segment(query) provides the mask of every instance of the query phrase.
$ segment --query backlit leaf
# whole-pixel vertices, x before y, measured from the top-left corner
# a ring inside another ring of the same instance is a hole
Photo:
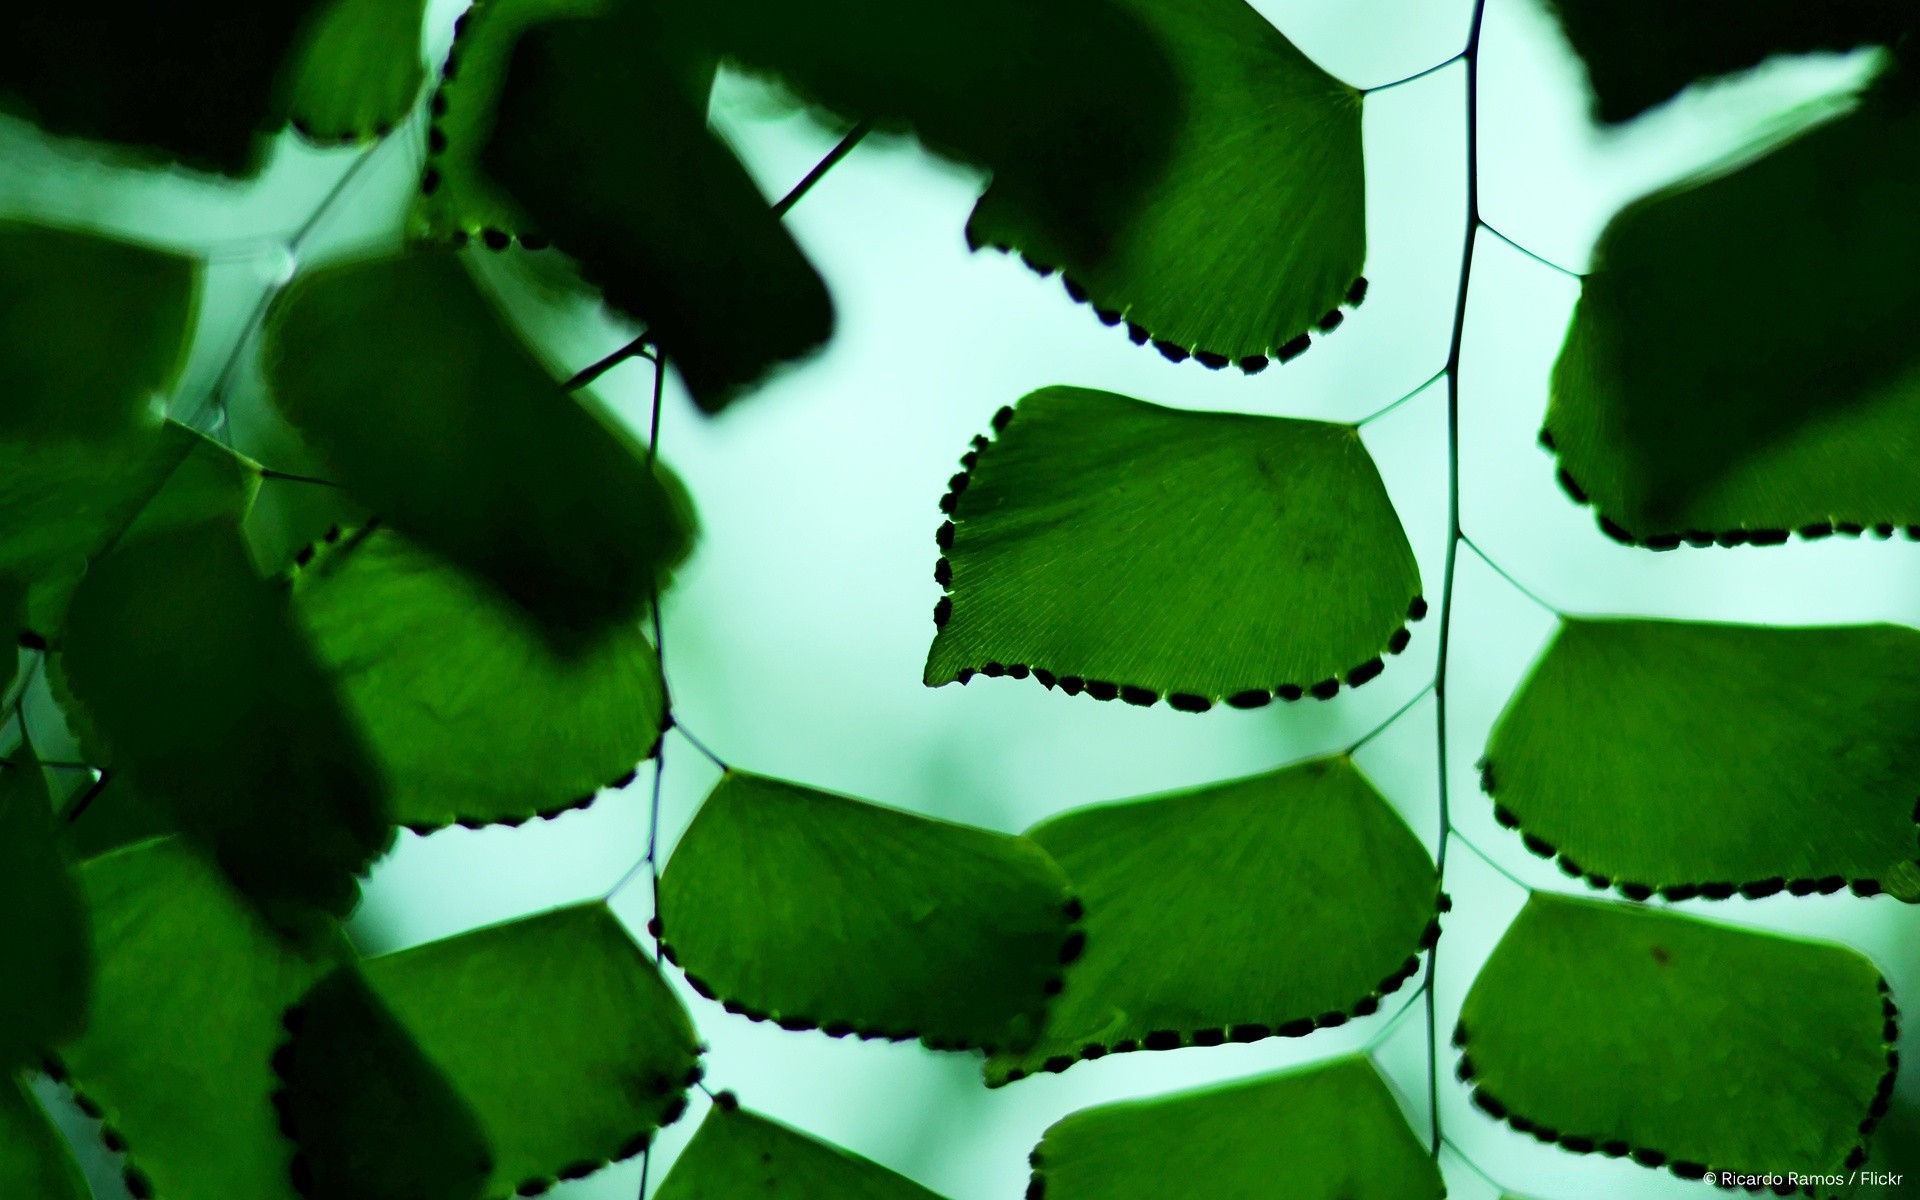
[[[1113,1053],[1301,1036],[1377,1010],[1383,995],[1399,988],[1418,969],[1418,955],[1438,934],[1438,888],[1433,863],[1413,833],[1347,757],[1315,759],[1278,771],[1208,787],[1069,811],[1042,822],[1027,834],[1064,867],[1085,907],[1085,951],[1071,967],[1039,1041],[1022,1053],[994,1055],[986,1066],[990,1085]]]
[[[661,1185],[657,1200],[733,1200],[749,1196],[770,1200],[939,1200],[937,1195],[907,1178],[849,1152],[741,1109],[727,1096],[711,1109]]]
[[[732,770],[707,797],[660,880],[660,919],[665,950],[701,992],[724,1000],[729,1008],[782,1026],[896,1039],[919,1037],[935,1048],[1030,1044],[1063,962],[1077,952],[1081,939],[1072,929],[1077,909],[1061,869],[1032,842]]]
[[[421,36],[424,0],[331,0],[316,14],[294,60],[290,107],[293,126],[308,138],[322,143],[365,140],[388,132],[411,111],[425,78]]]
[[[36,1099],[16,1079],[0,1076],[0,1195],[38,1200],[91,1200],[91,1193],[68,1146]]]
[[[1890,1099],[1897,1062],[1895,1011],[1874,965],[1847,948],[1739,929],[1652,909],[1535,893],[1488,959],[1464,1003],[1458,1033],[1477,1105],[1535,1137],[1583,1154],[1599,1150],[1697,1180],[1707,1171],[1821,1175],[1852,1170],[1865,1160],[1864,1143]]]
[[[1201,711],[1221,699],[1240,708],[1333,693],[1373,678],[1407,642],[1406,622],[1425,614],[1416,562],[1377,471],[1353,426],[1300,420],[1169,409],[1106,392],[1055,386],[1033,393],[995,418],[996,440],[978,439],[941,506],[953,520],[938,533],[945,554],[935,573],[950,594],[935,607],[936,633],[924,675],[931,687],[983,674],[1028,676],[1075,694]]]
[[[21,745],[0,766],[0,915],[0,974],[7,982],[0,990],[0,1089],[13,1070],[37,1063],[56,1041],[78,1034],[85,1024],[92,973],[90,934],[79,888],[56,845],[51,804],[40,764],[27,746]]]

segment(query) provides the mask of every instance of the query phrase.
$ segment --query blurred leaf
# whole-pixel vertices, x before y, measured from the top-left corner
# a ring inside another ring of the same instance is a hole
[[[320,940],[316,949],[301,951],[269,929],[217,873],[177,838],[134,845],[91,861],[80,870],[95,928],[98,968],[93,1015],[86,1034],[61,1049],[64,1066],[85,1107],[103,1114],[109,1145],[124,1144],[132,1193],[174,1200],[297,1200],[288,1173],[289,1148],[280,1135],[269,1099],[276,1085],[269,1057],[285,1037],[280,1018],[343,949],[336,934]]]
[[[1862,1144],[1890,1098],[1894,1073],[1894,1011],[1875,966],[1848,948],[1738,929],[1652,909],[1535,893],[1487,960],[1464,1003],[1456,1044],[1466,1046],[1462,1077],[1471,1080],[1477,1105],[1537,1138],[1582,1153],[1600,1150],[1697,1180],[1706,1170],[1823,1175],[1856,1168],[1866,1157]]]
[[[988,1083],[995,1086],[1111,1053],[1300,1036],[1370,1013],[1418,970],[1418,953],[1437,936],[1438,877],[1423,845],[1347,757],[1339,755],[1213,786],[1069,811],[1040,823],[1027,834],[1064,867],[1085,906],[1085,953],[1070,967],[1041,1039],[1024,1053],[994,1055],[987,1063]]]
[[[1847,50],[1870,42],[1892,43],[1920,19],[1910,0],[1731,0],[1675,6],[1649,0],[1551,0],[1551,4],[1576,52],[1586,61],[1597,115],[1607,123],[1627,120],[1673,96],[1689,83],[1753,67],[1773,55]]]
[[[1796,530],[1807,536],[1920,523],[1920,371],[1920,275],[1908,266],[1920,260],[1920,154],[1920,111],[1897,92],[1868,96],[1860,109],[1729,175],[1630,205],[1605,232],[1554,374],[1544,441],[1558,449],[1565,483],[1577,498],[1591,501],[1612,537],[1647,545],[1777,543]]]
[[[727,1098],[714,1105],[662,1184],[656,1200],[735,1200],[749,1196],[770,1200],[940,1200],[937,1195],[909,1179],[850,1152],[741,1109]]]
[[[174,254],[81,232],[0,220],[0,440],[48,443],[40,452],[55,451],[55,443],[102,440],[150,422],[154,402],[174,386],[196,315],[201,269],[195,261]],[[8,457],[27,453],[27,447],[7,446]]]
[[[1222,699],[1240,708],[1311,694],[1323,698],[1374,677],[1407,642],[1406,620],[1424,615],[1417,565],[1381,479],[1354,427],[1310,421],[1164,408],[1115,394],[1053,386],[1033,393],[995,418],[998,440],[977,438],[941,507],[954,519],[938,533],[944,556],[935,576],[951,593],[935,607],[938,628],[924,675],[929,686],[1006,673],[1094,696],[1199,711]]]
[[[0,973],[7,981],[0,989],[0,1085],[16,1069],[36,1064],[55,1042],[78,1034],[85,1027],[92,976],[91,938],[79,888],[55,842],[51,802],[40,765],[29,746],[22,744],[0,766],[0,915]],[[18,1194],[0,1189],[0,1195]]]
[[[1052,1125],[1031,1157],[1034,1169],[1030,1200],[1126,1200],[1145,1195],[1250,1198],[1284,1194],[1292,1200],[1438,1200],[1447,1194],[1439,1170],[1411,1129],[1382,1077],[1363,1054],[1284,1073],[1214,1087],[1081,1110]]]
[[[1068,879],[1048,856],[1027,840],[958,825],[768,778],[729,770],[705,800],[662,875],[660,897],[663,949],[702,993],[723,999],[730,1009],[789,1028],[823,1028],[834,1034],[897,1039],[920,1038],[936,1049],[1021,1046],[1033,1041],[1062,962],[1079,945]]]
[[[58,664],[85,742],[104,764],[124,770],[145,797],[167,805],[178,828],[207,845],[235,881],[278,920],[298,921],[306,904],[344,914],[357,897],[354,879],[391,840],[389,800],[336,698],[293,625],[284,588],[259,579],[234,526],[210,522],[126,540],[95,562],[75,594]]]
[[[1125,319],[1136,342],[1151,338],[1164,355],[1179,362],[1191,354],[1212,368],[1235,362],[1251,372],[1305,351],[1311,328],[1329,332],[1344,319],[1339,307],[1362,300],[1366,254],[1365,183],[1361,133],[1362,93],[1326,74],[1244,0],[1119,0],[1117,7],[1141,20],[1170,62],[1172,88],[1156,73],[1146,78],[1171,120],[1145,126],[1144,136],[1101,146],[1122,163],[1137,192],[1105,212],[1075,213],[1050,210],[1047,195],[998,174],[968,223],[968,241],[1018,252],[1043,270],[1061,270],[1070,294],[1093,305],[1109,325]],[[1117,99],[1111,90],[1087,98],[1108,105]]]
[[[38,1102],[19,1081],[9,1077],[0,1077],[0,1195],[28,1200],[91,1200],[91,1193],[69,1147]]]
[[[1672,899],[1837,890],[1850,881],[1862,895],[1885,890],[1906,901],[1920,900],[1914,797],[1920,793],[1920,631],[1894,626],[1794,629],[1639,620],[1569,619],[1510,702],[1492,736],[1482,777],[1503,823],[1521,829],[1534,853],[1561,856],[1562,870],[1643,898],[1656,889]]]
[[[352,967],[340,967],[314,987],[285,1018],[294,1036],[273,1058],[283,1086],[274,1099],[285,1129],[298,1148],[292,1175],[306,1200],[478,1200],[491,1171],[491,1153],[476,1116]]]
[[[361,968],[372,990],[471,1107],[493,1147],[494,1164],[487,1195],[534,1194],[559,1178],[576,1178],[612,1161],[641,1153],[656,1128],[674,1121],[685,1111],[684,1091],[697,1077],[698,1046],[690,1019],[658,972],[603,903],[561,909],[369,960]]]
[[[580,262],[582,272],[615,307],[646,324],[651,342],[664,351],[703,410],[715,412],[782,362],[806,356],[824,343],[833,329],[833,308],[825,286],[738,160],[706,127],[712,64],[678,62],[655,23],[630,15],[543,25],[520,36],[506,71],[495,127],[480,156],[481,168],[526,207],[536,230]]]
[[[421,39],[425,0],[331,0],[315,17],[293,60],[291,122],[300,133],[317,142],[363,141],[384,134],[404,119],[418,97],[425,75]]]
[[[82,812],[66,826],[64,843],[74,860],[86,860],[133,843],[178,832],[164,807],[142,797],[122,775],[106,775],[81,789],[95,791]]]
[[[197,0],[171,5],[109,0],[103,3],[14,6],[0,22],[0,101],[52,133],[140,147],[196,168],[238,175],[256,170],[264,158],[264,135],[282,120],[280,65],[321,0],[260,3],[243,0]]]
[[[319,547],[294,579],[294,612],[354,714],[394,789],[397,820],[420,830],[454,824],[514,823],[575,808],[632,771],[651,752],[662,730],[665,700],[657,655],[638,625],[617,628],[578,654],[560,656],[524,612],[477,581],[386,530],[365,529]]]
[[[536,616],[557,639],[579,639],[637,619],[657,582],[688,550],[691,535],[641,450],[626,434],[561,391],[475,286],[452,251],[419,248],[399,257],[329,267],[301,278],[281,296],[268,322],[266,358],[275,402],[327,462],[335,479],[418,542],[490,580]]]

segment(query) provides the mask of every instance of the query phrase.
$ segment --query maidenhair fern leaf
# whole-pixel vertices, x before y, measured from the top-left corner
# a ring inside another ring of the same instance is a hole
[[[933,1048],[1024,1047],[1036,1036],[1049,993],[1058,989],[1061,964],[1077,954],[1083,939],[1072,927],[1080,910],[1058,865],[1030,841],[928,818],[768,778],[730,770],[707,798],[665,869],[659,890],[663,952],[686,971],[695,988],[736,1010],[790,1029],[821,1028],[837,1036],[920,1038]]]
[[[604,903],[558,910],[365,961],[360,968],[370,989],[476,1115],[494,1154],[486,1196],[533,1195],[560,1178],[573,1178],[643,1151],[657,1127],[676,1121],[685,1109],[685,1091],[698,1077],[698,1047],[691,1021],[659,974]],[[354,1080],[332,1080],[326,1095],[351,1095]],[[309,1081],[326,1084],[324,1060]]]
[[[735,1200],[750,1196],[765,1200],[939,1200],[938,1196],[909,1179],[854,1154],[739,1108],[731,1095],[723,1092],[659,1189],[658,1200]]]
[[[35,1063],[55,1042],[78,1034],[85,1025],[92,974],[90,934],[80,890],[56,845],[52,808],[39,760],[22,744],[0,766],[0,915],[0,975],[8,981],[0,990],[0,1082],[17,1069]]]
[[[424,20],[424,0],[332,0],[315,15],[294,61],[290,103],[291,123],[302,135],[321,143],[360,141],[385,134],[407,116],[418,97],[426,75],[420,36]]]
[[[1464,1047],[1461,1070],[1481,1108],[1536,1138],[1582,1154],[1598,1151],[1696,1180],[1709,1171],[1821,1175],[1854,1170],[1866,1160],[1865,1142],[1890,1101],[1896,1067],[1896,1011],[1876,967],[1851,949],[1734,928],[1646,908],[1535,893],[1488,959],[1464,1003],[1456,1043]]]
[[[1406,621],[1425,615],[1416,562],[1377,471],[1353,426],[1299,420],[1169,409],[1106,392],[1055,386],[1033,393],[995,418],[996,440],[977,438],[941,507],[953,518],[937,535],[944,552],[935,576],[951,593],[940,601],[924,680],[931,686],[1004,673],[1104,699],[1201,711],[1222,700],[1239,708],[1334,693],[1374,678],[1408,640]]]
[[[1613,220],[1603,238],[1555,371],[1543,442],[1556,449],[1568,491],[1595,507],[1603,528],[1618,540],[1657,547],[1782,543],[1792,534],[1920,532],[1920,476],[1908,468],[1920,453],[1920,352],[1912,335],[1920,307],[1920,227],[1909,216],[1920,204],[1920,114],[1898,93],[1883,89],[1854,112],[1731,174],[1634,204]]]
[[[620,784],[653,749],[663,726],[665,698],[656,651],[637,624],[618,627],[571,653],[558,652],[524,611],[449,564],[386,529],[364,529],[314,547],[294,577],[294,609],[324,669],[329,670],[392,785],[397,820],[420,831],[450,824],[518,823],[533,816],[552,816],[590,801],[600,787]]]
[[[1418,953],[1438,936],[1436,872],[1420,841],[1346,757],[1333,757],[1210,787],[1071,811],[1044,821],[1027,834],[1064,867],[1085,906],[1085,951],[1071,967],[1039,1041],[1024,1052],[994,1055],[986,1066],[993,1085],[1114,1053],[1301,1036],[1377,1010],[1382,996],[1399,988],[1418,968]]]
[[[1639,620],[1567,620],[1493,731],[1482,776],[1502,822],[1519,830],[1534,853],[1558,856],[1563,871],[1644,899],[1657,890],[1670,899],[1833,892],[1850,883],[1859,895],[1886,890],[1906,901],[1920,900],[1920,833],[1913,804],[1920,791],[1920,632],[1897,626],[1789,629]]]
[[[1439,1200],[1447,1194],[1439,1169],[1410,1127],[1383,1078],[1363,1054],[1284,1073],[1216,1087],[1079,1111],[1051,1126],[1034,1152],[1030,1200],[1129,1200],[1141,1196],[1202,1196],[1238,1200],[1284,1195],[1293,1200]]]
[[[685,519],[633,440],[559,388],[476,288],[453,251],[418,247],[399,257],[358,261],[305,275],[282,295],[268,323],[266,355],[275,402],[313,445],[342,485],[423,545],[485,577],[539,618],[554,638],[570,642],[637,619],[663,574],[685,555],[691,538]]]
[[[15,1079],[0,1075],[0,1195],[31,1200],[91,1200],[91,1192],[67,1144],[35,1098]]]
[[[300,950],[266,926],[216,872],[177,838],[133,845],[89,862],[81,871],[96,934],[98,973],[93,1013],[85,1034],[61,1048],[62,1066],[87,1109],[101,1113],[108,1145],[124,1150],[131,1194],[177,1200],[298,1200],[287,1169],[290,1149],[281,1136],[269,1099],[277,1085],[269,1058],[285,1036],[280,1016],[323,972],[342,948],[336,936],[323,939],[316,950]]]

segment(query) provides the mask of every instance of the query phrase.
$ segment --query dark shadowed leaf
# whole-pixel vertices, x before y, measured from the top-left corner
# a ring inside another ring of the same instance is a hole
[[[852,1153],[726,1103],[715,1104],[659,1189],[658,1200],[735,1200],[750,1196],[768,1200],[939,1200],[938,1196],[911,1180]]]
[[[1266,1197],[1283,1194],[1293,1200],[1438,1200],[1447,1194],[1440,1172],[1412,1131],[1383,1078],[1364,1055],[1229,1085],[1082,1110],[1054,1124],[1033,1153],[1032,1200],[1129,1200],[1141,1196]]]
[[[384,529],[358,531],[319,546],[294,578],[294,609],[324,669],[330,672],[391,784],[397,821],[417,828],[520,820],[570,809],[630,773],[650,753],[661,732],[665,699],[656,653],[637,624],[614,628],[574,654],[559,654],[524,611],[457,568]]]
[[[958,825],[764,777],[729,771],[706,800],[674,852],[661,880],[660,917],[666,951],[700,989],[751,1015],[792,1028],[821,1028],[873,1037],[920,1038],[936,1048],[1024,1046],[1033,1040],[1062,960],[1078,944],[1068,879],[1046,854],[1025,839]]]
[[[320,950],[302,953],[266,926],[216,871],[176,838],[135,845],[93,860],[81,869],[96,936],[98,971],[93,1014],[86,1034],[61,1048],[64,1066],[81,1096],[101,1110],[106,1127],[126,1144],[128,1179],[165,1200],[297,1200],[288,1172],[290,1148],[281,1135],[269,1099],[277,1084],[269,1059],[286,1035],[280,1019],[342,949],[336,935],[322,940]]]
[[[1535,893],[1488,959],[1464,1003],[1456,1042],[1463,1044],[1476,1104],[1539,1138],[1585,1153],[1598,1147],[1694,1179],[1706,1171],[1821,1174],[1852,1170],[1864,1161],[1864,1142],[1891,1097],[1895,1014],[1874,964],[1848,948],[1738,929],[1652,909]]]
[[[7,982],[0,990],[0,1082],[16,1069],[37,1063],[55,1042],[78,1034],[85,1025],[92,974],[90,934],[80,890],[56,844],[51,804],[40,764],[26,745],[14,749],[0,768],[0,915],[0,974]]]
[[[91,1193],[68,1146],[39,1103],[21,1083],[10,1077],[0,1077],[0,1195],[28,1200],[91,1200]]]
[[[360,141],[386,133],[408,115],[426,78],[421,44],[424,0],[331,0],[315,16],[293,62],[290,104],[291,123],[304,135],[318,142]]]
[[[486,1195],[532,1194],[559,1178],[584,1174],[605,1163],[640,1153],[657,1127],[678,1119],[685,1107],[684,1091],[696,1077],[698,1047],[690,1020],[658,972],[603,903],[554,911],[365,961],[361,968],[368,985],[477,1116],[495,1155]]]
[[[1655,546],[1782,541],[1795,530],[1809,536],[1920,523],[1920,475],[1909,468],[1920,454],[1920,287],[1920,225],[1909,218],[1920,203],[1920,114],[1896,92],[1870,95],[1856,111],[1727,176],[1637,203],[1617,216],[1604,235],[1557,366],[1543,440],[1556,447],[1570,490],[1591,503],[1613,537]]]
[[[1028,831],[1065,869],[1085,907],[1085,952],[1070,968],[1040,1040],[1022,1053],[995,1055],[987,1063],[987,1082],[995,1085],[1110,1053],[1297,1036],[1371,1012],[1416,971],[1420,951],[1437,933],[1438,886],[1433,864],[1416,836],[1347,758],[1336,756],[1210,787],[1069,811]]]
[[[1515,824],[1538,854],[1558,854],[1568,873],[1595,876],[1641,895],[1664,887],[1673,898],[1838,890],[1844,884],[1920,901],[1920,834],[1913,808],[1920,791],[1920,632],[1896,626],[1790,629],[1657,621],[1568,619],[1503,715],[1490,740],[1483,778],[1507,824]]]
[[[62,843],[75,860],[86,860],[135,842],[178,832],[164,806],[144,799],[122,775],[112,775],[81,787],[71,803],[78,804],[81,792],[94,791],[82,812],[67,825]]]
[[[279,300],[268,324],[266,356],[275,402],[316,448],[336,478],[377,513],[431,549],[490,580],[535,615],[557,638],[576,639],[637,618],[661,576],[687,552],[691,534],[634,440],[560,389],[476,288],[452,250],[418,248],[396,258],[365,260],[321,270],[296,282]]]
[[[978,439],[942,504],[954,523],[939,534],[947,554],[935,573],[951,594],[936,607],[937,630],[924,675],[929,686],[1002,672],[1141,705],[1165,698],[1177,708],[1199,711],[1222,699],[1239,707],[1333,692],[1372,679],[1407,642],[1406,621],[1424,614],[1417,565],[1381,479],[1354,427],[1310,421],[1169,409],[1106,392],[1055,386],[1031,394],[996,419],[997,440]]]

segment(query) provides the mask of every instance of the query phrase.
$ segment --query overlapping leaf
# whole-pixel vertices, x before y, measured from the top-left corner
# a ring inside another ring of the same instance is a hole
[[[418,97],[426,75],[420,38],[424,17],[424,0],[332,0],[314,16],[294,62],[289,105],[292,125],[304,135],[319,142],[357,141],[386,134],[407,115]]]
[[[68,1147],[36,1099],[15,1078],[0,1076],[0,1195],[45,1200],[91,1200],[91,1193]]]
[[[1390,1090],[1365,1055],[1229,1085],[1082,1110],[1053,1125],[1034,1152],[1030,1200],[1128,1200],[1143,1195],[1233,1197],[1285,1195],[1296,1200],[1440,1200],[1447,1192],[1438,1168],[1408,1124]]]
[[[90,933],[80,891],[56,844],[51,805],[40,764],[27,746],[21,745],[0,766],[0,915],[0,975],[8,981],[0,990],[0,1087],[14,1070],[36,1063],[55,1042],[78,1034],[85,1025],[92,974]]]
[[[1322,698],[1375,677],[1408,640],[1406,622],[1425,614],[1416,562],[1376,469],[1353,427],[1309,421],[1168,409],[1106,392],[1054,386],[1031,394],[996,418],[997,439],[977,439],[941,506],[953,519],[938,532],[943,556],[935,576],[951,593],[940,601],[924,681],[935,686],[980,674],[1028,676],[1075,694],[1201,711],[1222,700],[1242,708],[1310,695]]]
[[[559,654],[522,609],[388,529],[365,529],[317,547],[294,577],[294,610],[321,663],[339,687],[393,788],[396,820],[417,828],[521,820],[578,806],[607,784],[616,783],[650,753],[662,730],[665,698],[656,652],[637,624],[616,628],[575,653]]]
[[[1563,870],[1643,899],[1657,889],[1672,899],[1837,890],[1850,882],[1863,895],[1885,890],[1905,900],[1920,900],[1920,826],[1915,825],[1915,797],[1920,795],[1920,632],[1895,626],[1789,629],[1657,621],[1568,619],[1510,704],[1491,737],[1482,778],[1503,823],[1518,827],[1535,853],[1559,856]]]
[[[1543,440],[1559,453],[1563,482],[1578,499],[1590,501],[1612,537],[1653,547],[1782,542],[1794,531],[1809,537],[1920,525],[1920,479],[1907,466],[1920,451],[1920,351],[1911,332],[1920,316],[1920,228],[1908,216],[1920,203],[1920,114],[1894,89],[1882,88],[1852,113],[1731,174],[1634,204],[1605,232],[1557,366]]]
[[[1535,1137],[1579,1153],[1602,1152],[1697,1180],[1710,1170],[1823,1176],[1853,1170],[1866,1159],[1864,1144],[1892,1096],[1896,1012],[1875,966],[1850,949],[1723,926],[1657,910],[1535,893],[1489,958],[1465,1001],[1456,1042],[1464,1046],[1463,1078],[1471,1080],[1478,1106]]]
[[[664,871],[659,892],[663,947],[698,989],[736,1010],[792,1028],[822,1028],[837,1035],[920,1039],[937,1048],[1025,1046],[1035,1037],[1048,994],[1059,987],[1060,964],[1076,955],[1083,940],[1072,928],[1080,910],[1059,867],[1031,842],[731,770],[708,796]]]
[[[267,358],[275,402],[316,448],[340,483],[421,544],[489,580],[539,618],[555,639],[573,641],[636,620],[660,578],[688,551],[688,522],[631,439],[559,389],[472,282],[452,251],[420,247],[396,258],[360,261],[323,269],[296,282],[279,300],[268,324]]]
[[[1113,1053],[1303,1035],[1376,1010],[1383,994],[1394,991],[1417,971],[1419,951],[1437,936],[1438,887],[1433,864],[1418,839],[1347,758],[1335,756],[1211,787],[1076,810],[1046,820],[1027,834],[1062,864],[1085,906],[1085,952],[1067,971],[1065,989],[1048,1014],[1043,1036],[1025,1052],[995,1054],[987,1064],[988,1083],[997,1084]]]
[[[661,1200],[733,1200],[752,1195],[767,1200],[939,1200],[938,1196],[913,1181],[847,1151],[741,1109],[726,1095],[713,1106],[657,1193]]]

